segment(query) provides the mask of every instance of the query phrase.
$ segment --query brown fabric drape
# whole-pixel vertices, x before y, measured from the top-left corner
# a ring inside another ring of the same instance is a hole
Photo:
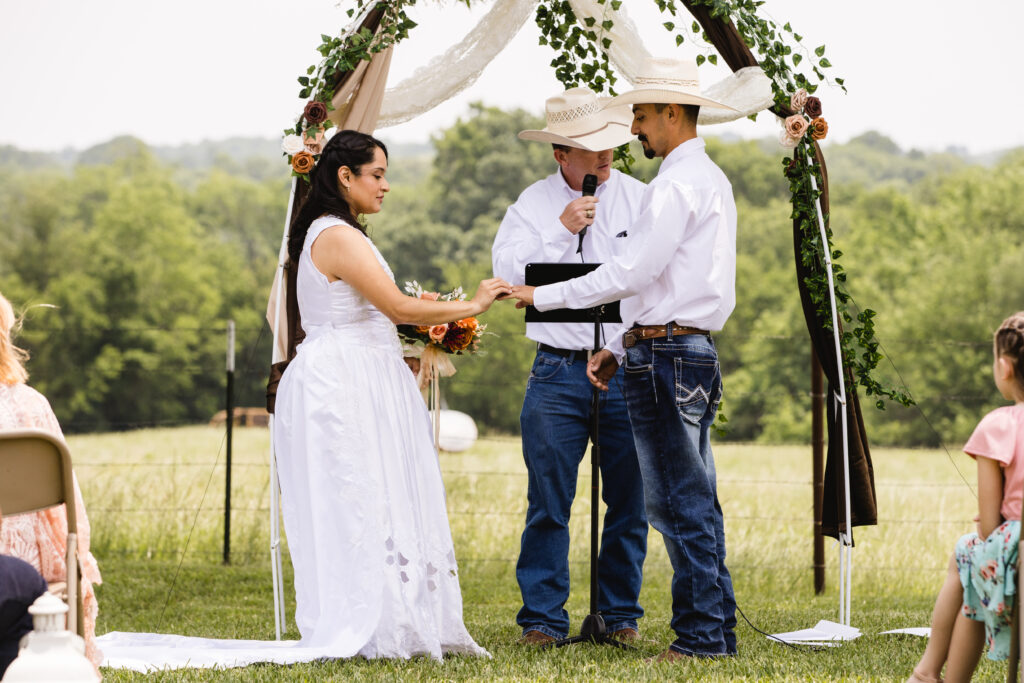
[[[803,265],[800,253],[801,229],[798,220],[794,220],[793,235],[798,285],[806,325],[829,385],[826,401],[828,441],[823,504],[823,534],[835,537],[847,528],[845,517],[843,451],[840,415],[832,398],[838,389],[840,371],[844,371],[847,390],[847,439],[849,460],[851,499],[851,526],[873,525],[878,522],[872,463],[855,383],[850,369],[842,369],[841,361],[836,355],[832,331],[825,327],[832,321],[821,318],[811,298],[804,279],[811,274]],[[712,17],[708,6],[695,4],[692,0],[682,1],[701,26],[719,53],[733,71],[759,64],[731,21]],[[819,146],[815,142],[814,151],[822,172],[821,205],[827,227],[829,217],[829,196],[826,166]],[[787,107],[774,106],[771,111],[782,118],[794,113]]]
[[[392,50],[388,49],[376,54],[371,62],[361,62],[357,69],[341,74],[335,85],[335,97],[332,103],[337,109],[331,112],[331,118],[339,128],[350,128],[371,134],[378,118]],[[297,264],[293,264],[289,259],[283,268],[286,290],[285,313],[285,331],[287,339],[285,360],[271,364],[266,393],[268,413],[274,412],[277,387],[283,372],[294,355],[297,346],[305,336],[301,323],[296,294]],[[297,180],[290,216],[296,216],[308,192],[308,184],[302,180]],[[383,10],[375,8],[368,13],[358,28],[366,28],[375,34],[379,27]]]

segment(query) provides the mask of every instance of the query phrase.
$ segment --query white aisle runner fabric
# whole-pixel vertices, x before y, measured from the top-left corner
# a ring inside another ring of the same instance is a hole
[[[104,655],[102,667],[148,672],[186,668],[224,668],[241,667],[260,662],[289,664],[312,661],[331,657],[329,649],[301,645],[300,641],[270,641],[214,639],[155,633],[128,633],[114,631],[96,638],[97,645]]]

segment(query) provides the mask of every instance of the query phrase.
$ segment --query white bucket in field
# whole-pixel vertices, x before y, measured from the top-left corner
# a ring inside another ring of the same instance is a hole
[[[466,450],[472,446],[478,437],[478,431],[474,421],[469,415],[458,411],[442,409],[440,413],[440,423],[439,446],[441,451],[458,452]],[[433,421],[433,415],[431,411],[431,418]]]

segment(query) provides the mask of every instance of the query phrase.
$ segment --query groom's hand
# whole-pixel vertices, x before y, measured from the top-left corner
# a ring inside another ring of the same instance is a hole
[[[534,303],[534,299],[533,299],[535,287],[524,285],[512,286],[511,296],[519,300],[516,304],[516,308],[523,308]]]
[[[591,357],[587,366],[587,376],[591,383],[603,391],[608,391],[610,381],[617,371],[619,365],[612,353],[606,349],[602,349]]]

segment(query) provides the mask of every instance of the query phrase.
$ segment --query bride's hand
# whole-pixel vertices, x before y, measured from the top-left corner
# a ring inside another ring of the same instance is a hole
[[[507,282],[500,278],[491,278],[482,280],[472,300],[479,308],[481,313],[487,310],[496,298],[507,295],[511,292],[512,288]]]

